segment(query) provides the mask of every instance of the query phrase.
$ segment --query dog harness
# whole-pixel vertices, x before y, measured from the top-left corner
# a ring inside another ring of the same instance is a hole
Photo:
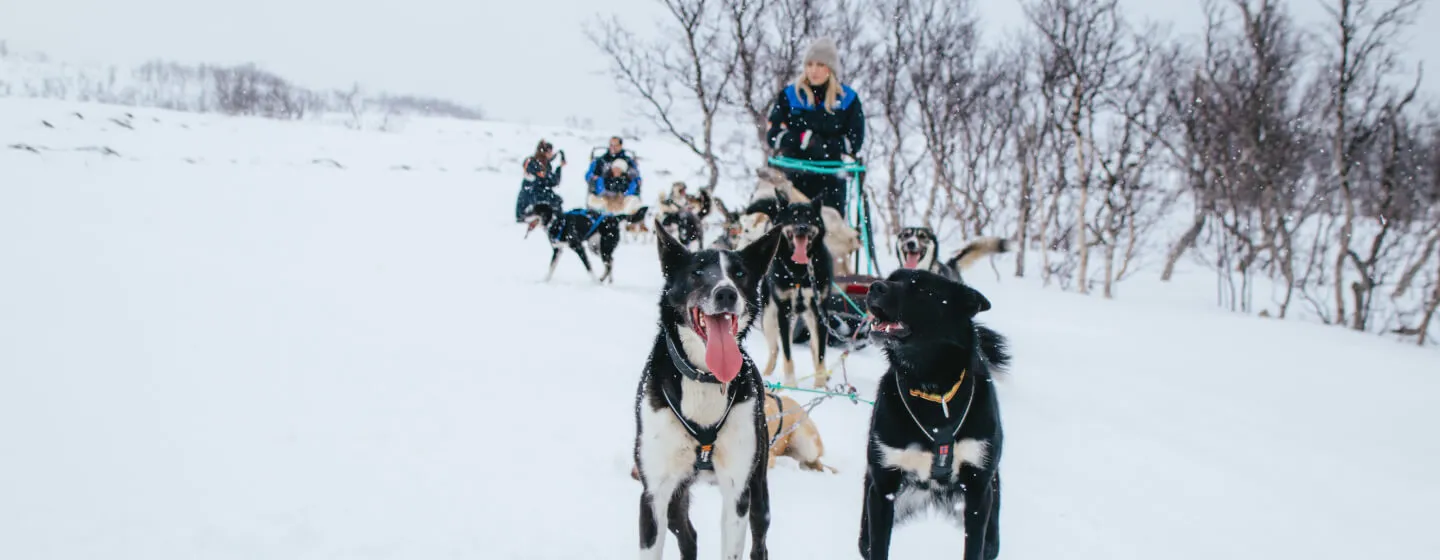
[[[576,208],[565,212],[565,215],[581,216],[593,220],[589,230],[579,239],[585,240],[592,236],[599,228],[602,224],[603,220],[614,215],[607,212],[594,211],[587,209]],[[550,237],[552,242],[559,242],[564,233],[564,229],[563,222],[557,220],[551,223],[559,226],[553,228]],[[597,215],[592,216],[590,212],[594,212]]]
[[[778,420],[777,429],[774,436],[771,437],[768,446],[773,447],[783,433],[783,420],[785,416],[783,408],[783,401],[779,396],[772,393],[767,393],[767,397],[773,398],[777,406]]]
[[[739,388],[738,384],[730,386],[726,407],[720,419],[713,426],[701,427],[695,425],[681,414],[677,401],[681,399],[676,390],[670,385],[661,383],[661,391],[669,408],[686,431],[697,440],[695,471],[714,471],[713,446],[733,407]],[[670,335],[666,333],[667,350],[674,364],[687,378],[698,382],[720,384],[719,380],[712,374],[699,371],[689,364],[681,354]]]
[[[901,385],[898,374],[895,379],[897,389],[900,393],[900,399],[907,412],[932,445],[932,463],[930,476],[932,480],[945,480],[954,468],[953,459],[953,448],[957,434],[968,416],[975,392],[975,383],[971,384],[965,405],[960,416],[956,422],[937,428],[928,428],[914,414],[905,397],[906,392]],[[949,418],[948,402],[954,397],[965,380],[967,372],[963,370],[960,379],[950,391],[943,395],[927,393],[912,389],[909,395],[940,404],[946,417]]]

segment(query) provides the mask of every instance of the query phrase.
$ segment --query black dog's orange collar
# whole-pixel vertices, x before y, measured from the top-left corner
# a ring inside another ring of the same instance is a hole
[[[908,392],[911,396],[923,399],[938,404],[945,405],[954,398],[965,379],[968,370],[962,370],[962,374],[957,382],[948,392],[943,395],[932,393],[927,393],[916,389],[912,389]]]

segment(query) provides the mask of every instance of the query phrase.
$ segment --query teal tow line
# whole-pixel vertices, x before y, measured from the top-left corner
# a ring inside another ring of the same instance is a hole
[[[852,393],[840,393],[795,387],[785,386],[778,382],[772,383],[766,381],[765,386],[767,390],[776,391],[781,389],[811,393],[844,398],[856,403],[865,403],[873,406],[875,402],[859,398],[858,394]]]
[[[832,174],[840,172],[852,172],[865,171],[867,167],[857,162],[831,161],[820,161],[804,160],[780,156],[769,158],[768,162],[778,167],[806,171],[814,173]]]
[[[840,296],[858,313],[862,315],[867,315],[868,313],[859,307],[848,295],[841,286],[832,281],[832,285]]]

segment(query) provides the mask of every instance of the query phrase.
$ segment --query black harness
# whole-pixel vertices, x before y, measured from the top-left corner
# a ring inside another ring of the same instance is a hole
[[[777,421],[777,429],[774,436],[770,438],[768,446],[773,447],[783,433],[783,420],[785,416],[783,401],[779,396],[772,393],[768,393],[766,394],[776,402],[778,418]]]
[[[970,386],[965,404],[957,420],[935,428],[926,427],[914,414],[909,405],[899,379],[899,375],[895,375],[896,385],[901,401],[907,412],[925,437],[930,440],[932,449],[931,480],[948,480],[948,474],[954,470],[953,449],[957,434],[967,418],[972,405],[976,386],[979,382],[978,378],[971,378]],[[947,417],[949,417],[947,405]]]
[[[795,273],[790,267],[793,263],[787,255],[779,260],[779,266],[771,265],[770,274],[776,285],[783,289],[810,288],[814,285],[813,265],[804,265],[806,269],[804,273],[800,274]]]
[[[729,387],[727,403],[722,417],[712,426],[700,427],[688,420],[680,411],[678,405],[680,398],[677,388],[669,384],[661,383],[661,391],[669,408],[686,431],[697,440],[695,471],[713,471],[713,446],[732,409],[739,387],[737,383]],[[712,374],[699,371],[689,364],[677,347],[668,332],[663,335],[666,341],[669,355],[674,364],[686,378],[697,382],[719,384],[720,380]]]

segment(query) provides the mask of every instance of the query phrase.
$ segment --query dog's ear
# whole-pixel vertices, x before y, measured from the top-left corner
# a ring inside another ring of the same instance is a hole
[[[758,283],[767,273],[778,249],[783,233],[782,228],[772,228],[760,238],[740,250],[741,258],[746,271],[751,274],[751,278]]]
[[[960,289],[963,295],[962,299],[965,313],[969,317],[973,317],[979,313],[987,311],[991,308],[991,304],[985,296],[976,290],[966,285],[961,284]]]
[[[677,272],[689,262],[690,252],[677,240],[666,231],[664,225],[656,219],[656,234],[659,254],[663,275],[668,279],[672,274]]]
[[[777,187],[774,189],[775,199],[777,202],[777,207],[782,208],[790,203],[788,192],[782,188]]]
[[[821,199],[818,197],[811,200],[810,205],[814,211],[817,215],[821,215],[823,206]]]
[[[649,210],[648,206],[642,206],[630,215],[626,216],[626,220],[632,223],[642,222]]]

